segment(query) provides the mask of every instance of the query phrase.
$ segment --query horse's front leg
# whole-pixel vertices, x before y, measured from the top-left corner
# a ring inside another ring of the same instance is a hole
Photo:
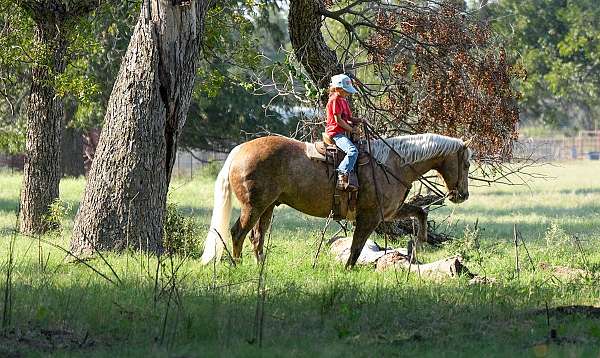
[[[356,227],[354,231],[352,243],[348,260],[345,267],[347,268],[353,268],[355,265],[369,236],[374,230],[380,222],[376,215],[366,215],[357,217]]]
[[[411,217],[416,218],[419,224],[419,227],[417,233],[417,246],[421,243],[427,242],[428,238],[427,234],[428,230],[427,219],[428,214],[426,210],[419,206],[414,205],[410,204],[404,203],[401,208],[397,211],[395,215],[395,219],[399,219]]]

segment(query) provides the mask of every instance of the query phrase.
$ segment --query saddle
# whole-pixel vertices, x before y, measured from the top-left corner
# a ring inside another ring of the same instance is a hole
[[[335,145],[334,141],[325,133],[322,133],[323,140],[312,143],[307,142],[305,143],[306,147],[305,154],[311,159],[331,163],[334,154],[343,159],[345,153]],[[370,157],[366,151],[362,150],[360,143],[356,143],[359,150],[359,156],[357,162],[357,166],[362,166],[369,163]],[[331,157],[327,154],[331,154]]]
[[[311,159],[319,161],[326,162],[328,169],[327,174],[334,188],[333,203],[333,220],[340,220],[345,219],[349,221],[355,221],[356,217],[356,208],[358,195],[358,191],[350,191],[342,190],[337,187],[337,181],[336,168],[346,155],[345,152],[338,148],[330,137],[326,133],[322,133],[322,141],[311,143],[306,143],[306,155]],[[358,145],[359,153],[359,157],[354,171],[350,173],[349,180],[358,186],[358,179],[356,174],[358,167],[369,163],[369,157],[367,153],[361,150],[360,145]]]

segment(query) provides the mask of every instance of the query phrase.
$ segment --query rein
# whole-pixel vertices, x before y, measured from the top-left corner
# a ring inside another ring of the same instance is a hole
[[[380,212],[381,220],[385,220],[384,219],[383,209],[380,202],[379,193],[377,182],[375,175],[375,169],[374,171],[373,161],[369,161],[371,162],[371,169],[373,180],[378,207]],[[372,159],[376,159],[371,155],[372,148],[371,147],[371,142],[369,139],[369,132],[365,130],[365,135],[367,140],[367,144],[369,151],[369,155]],[[386,239],[386,248],[387,246],[387,237]]]
[[[371,151],[370,142],[367,137],[367,141],[369,144],[370,157],[381,167],[384,172],[389,184],[389,179],[387,176],[388,173],[395,179],[403,185],[408,189],[410,189],[412,185],[408,185],[391,171],[384,163],[382,163],[373,156]],[[377,138],[383,142],[395,155],[402,160],[404,159],[389,143],[376,132],[370,124],[363,122],[367,130],[365,132],[368,136],[368,133],[374,134]],[[446,194],[443,193],[426,181],[422,179],[422,175],[418,177],[419,182],[437,195],[441,197],[446,197]],[[414,168],[410,163],[402,165],[406,166],[412,170],[416,174],[418,174]]]
[[[463,172],[462,166],[464,158],[465,148],[461,148],[457,153],[457,176],[456,174],[457,179],[457,183],[456,188],[450,191],[449,190],[449,194],[453,192],[460,197],[462,197],[459,192],[458,189],[459,184],[462,182],[463,177],[464,173]],[[465,174],[468,175],[468,172]]]

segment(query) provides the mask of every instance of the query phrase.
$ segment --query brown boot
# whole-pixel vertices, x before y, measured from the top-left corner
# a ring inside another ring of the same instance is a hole
[[[359,187],[358,182],[358,180],[357,176],[355,172],[350,172],[348,176],[348,181],[347,190],[350,191],[358,191]]]
[[[337,187],[339,190],[350,191],[357,191],[358,189],[358,185],[356,177],[353,173],[350,173],[350,177],[348,174],[339,174],[338,176],[338,180]]]

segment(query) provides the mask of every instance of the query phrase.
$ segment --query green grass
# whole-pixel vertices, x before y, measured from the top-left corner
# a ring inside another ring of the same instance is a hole
[[[255,331],[259,269],[246,246],[243,263],[234,269],[225,263],[214,268],[200,266],[197,258],[165,260],[156,281],[157,259],[139,253],[105,254],[121,282],[113,284],[82,264],[69,262],[62,251],[30,238],[13,235],[20,187],[20,176],[6,173],[0,175],[0,301],[4,309],[10,239],[15,238],[14,263],[11,288],[12,303],[0,335],[0,355],[57,356],[356,356],[534,356],[545,352],[550,356],[598,356],[600,349],[600,322],[597,316],[552,313],[548,328],[544,306],[587,305],[600,306],[600,224],[600,162],[579,162],[544,167],[539,170],[557,179],[530,183],[529,187],[472,187],[470,200],[458,206],[450,205],[431,214],[436,221],[448,217],[449,228],[459,239],[441,248],[426,247],[421,257],[426,261],[460,252],[466,256],[470,270],[496,278],[493,285],[469,285],[467,278],[430,280],[403,271],[378,273],[366,266],[348,272],[325,252],[321,255],[316,269],[311,268],[320,229],[324,222],[283,207],[276,209],[266,268],[262,347],[257,346]],[[191,182],[175,179],[169,199],[198,222],[200,241],[206,233],[211,213],[212,179],[198,178]],[[61,182],[61,199],[73,208],[64,219],[64,231],[42,237],[67,249],[74,216],[84,184],[82,179]],[[538,268],[541,262],[589,270],[591,274],[580,279],[560,280]],[[521,248],[521,274],[517,277],[514,270],[513,223],[522,234],[533,261],[533,267]],[[115,282],[115,276],[101,259],[87,262]],[[562,344],[543,345],[550,328],[556,329]],[[581,241],[583,252],[574,247],[575,235]],[[175,275],[170,268],[184,261]],[[480,231],[472,230],[476,221]]]

